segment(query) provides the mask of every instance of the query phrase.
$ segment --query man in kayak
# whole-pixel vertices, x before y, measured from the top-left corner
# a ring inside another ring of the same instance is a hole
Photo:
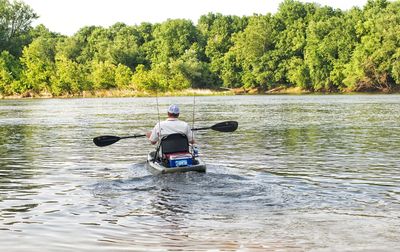
[[[164,121],[157,123],[151,131],[146,133],[147,137],[153,145],[157,143],[161,138],[174,133],[180,133],[186,135],[190,144],[194,144],[194,138],[193,133],[188,123],[185,122],[178,119],[180,112],[178,105],[174,104],[169,106],[167,113],[168,113],[168,118]],[[161,129],[159,128],[161,124]]]

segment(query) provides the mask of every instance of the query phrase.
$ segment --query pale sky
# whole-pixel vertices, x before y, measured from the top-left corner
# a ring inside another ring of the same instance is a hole
[[[143,22],[158,23],[163,22],[169,18],[174,19],[178,18],[191,19],[195,25],[200,16],[210,12],[228,15],[249,16],[255,14],[275,13],[282,0],[172,0],[21,0],[31,7],[41,17],[33,23],[34,26],[38,24],[43,24],[52,31],[67,35],[72,35],[82,27],[92,25],[108,27],[118,22],[122,22],[128,25],[132,25],[139,24]],[[328,5],[334,8],[339,8],[343,10],[347,10],[354,6],[363,7],[367,2],[367,0],[302,0],[302,2],[315,2],[321,5]]]

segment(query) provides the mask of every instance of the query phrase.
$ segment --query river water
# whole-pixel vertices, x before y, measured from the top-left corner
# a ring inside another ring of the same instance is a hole
[[[145,138],[125,139],[106,147],[96,147],[92,142],[93,137],[101,135],[114,135],[121,136],[144,133],[158,121],[156,98],[58,99],[0,100],[0,251],[7,251],[399,251],[400,244],[400,95],[332,95],[278,96],[246,96],[196,97],[193,114],[194,97],[159,97],[159,107],[162,119],[169,104],[176,103],[181,106],[181,117],[192,124],[194,115],[195,127],[210,126],[221,121],[234,120],[239,122],[239,129],[231,134],[207,130],[195,132],[200,154],[207,164],[208,172],[153,176],[144,167],[145,156],[153,148]]]

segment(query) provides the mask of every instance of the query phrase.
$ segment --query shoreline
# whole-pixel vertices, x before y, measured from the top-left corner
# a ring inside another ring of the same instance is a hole
[[[145,91],[121,90],[117,89],[90,91],[83,91],[82,94],[76,95],[68,95],[54,96],[49,93],[45,93],[37,94],[28,92],[24,94],[18,95],[5,96],[0,94],[0,99],[4,100],[19,99],[52,99],[85,98],[117,98],[140,97],[153,97],[157,96],[162,97],[185,96],[224,96],[247,95],[259,95],[263,96],[274,95],[344,95],[367,94],[400,94],[400,91],[386,92],[314,92],[297,88],[278,88],[280,87],[265,91],[260,91],[256,89],[249,89],[247,90],[243,88],[229,89],[220,89],[216,90],[210,89],[188,89],[176,91],[159,92]]]
[[[139,91],[127,90],[112,89],[108,90],[88,91],[83,91],[81,94],[77,95],[70,94],[66,95],[54,96],[49,93],[44,93],[38,94],[29,92],[24,94],[17,95],[5,96],[0,94],[0,99],[44,99],[83,98],[108,98],[149,97],[153,97],[157,96],[161,97],[184,96],[217,96],[236,95],[231,91],[227,90],[221,91],[222,90],[200,89],[189,89],[177,91],[173,91],[161,92],[158,93],[150,91]]]

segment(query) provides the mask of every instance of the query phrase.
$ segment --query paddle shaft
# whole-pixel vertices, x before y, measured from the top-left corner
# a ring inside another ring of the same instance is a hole
[[[101,147],[110,145],[117,142],[122,139],[133,138],[144,137],[147,135],[145,134],[139,134],[141,135],[125,136],[121,137],[115,136],[102,136],[96,137],[92,140],[97,146]],[[236,130],[239,124],[235,121],[227,121],[225,122],[218,123],[210,127],[193,128],[192,131],[203,130],[212,129],[216,131],[225,132],[232,132]]]
[[[118,137],[121,139],[133,138],[144,137],[147,135],[145,134],[142,134],[138,135],[128,136]]]
[[[211,127],[204,127],[200,128],[193,128],[192,131],[203,130],[211,129]]]
[[[139,135],[127,136],[117,137],[119,138],[118,140],[124,139],[133,138],[145,137],[147,135],[145,134],[141,134]],[[200,128],[193,128],[192,131],[202,130],[211,129],[211,127],[204,127]]]

